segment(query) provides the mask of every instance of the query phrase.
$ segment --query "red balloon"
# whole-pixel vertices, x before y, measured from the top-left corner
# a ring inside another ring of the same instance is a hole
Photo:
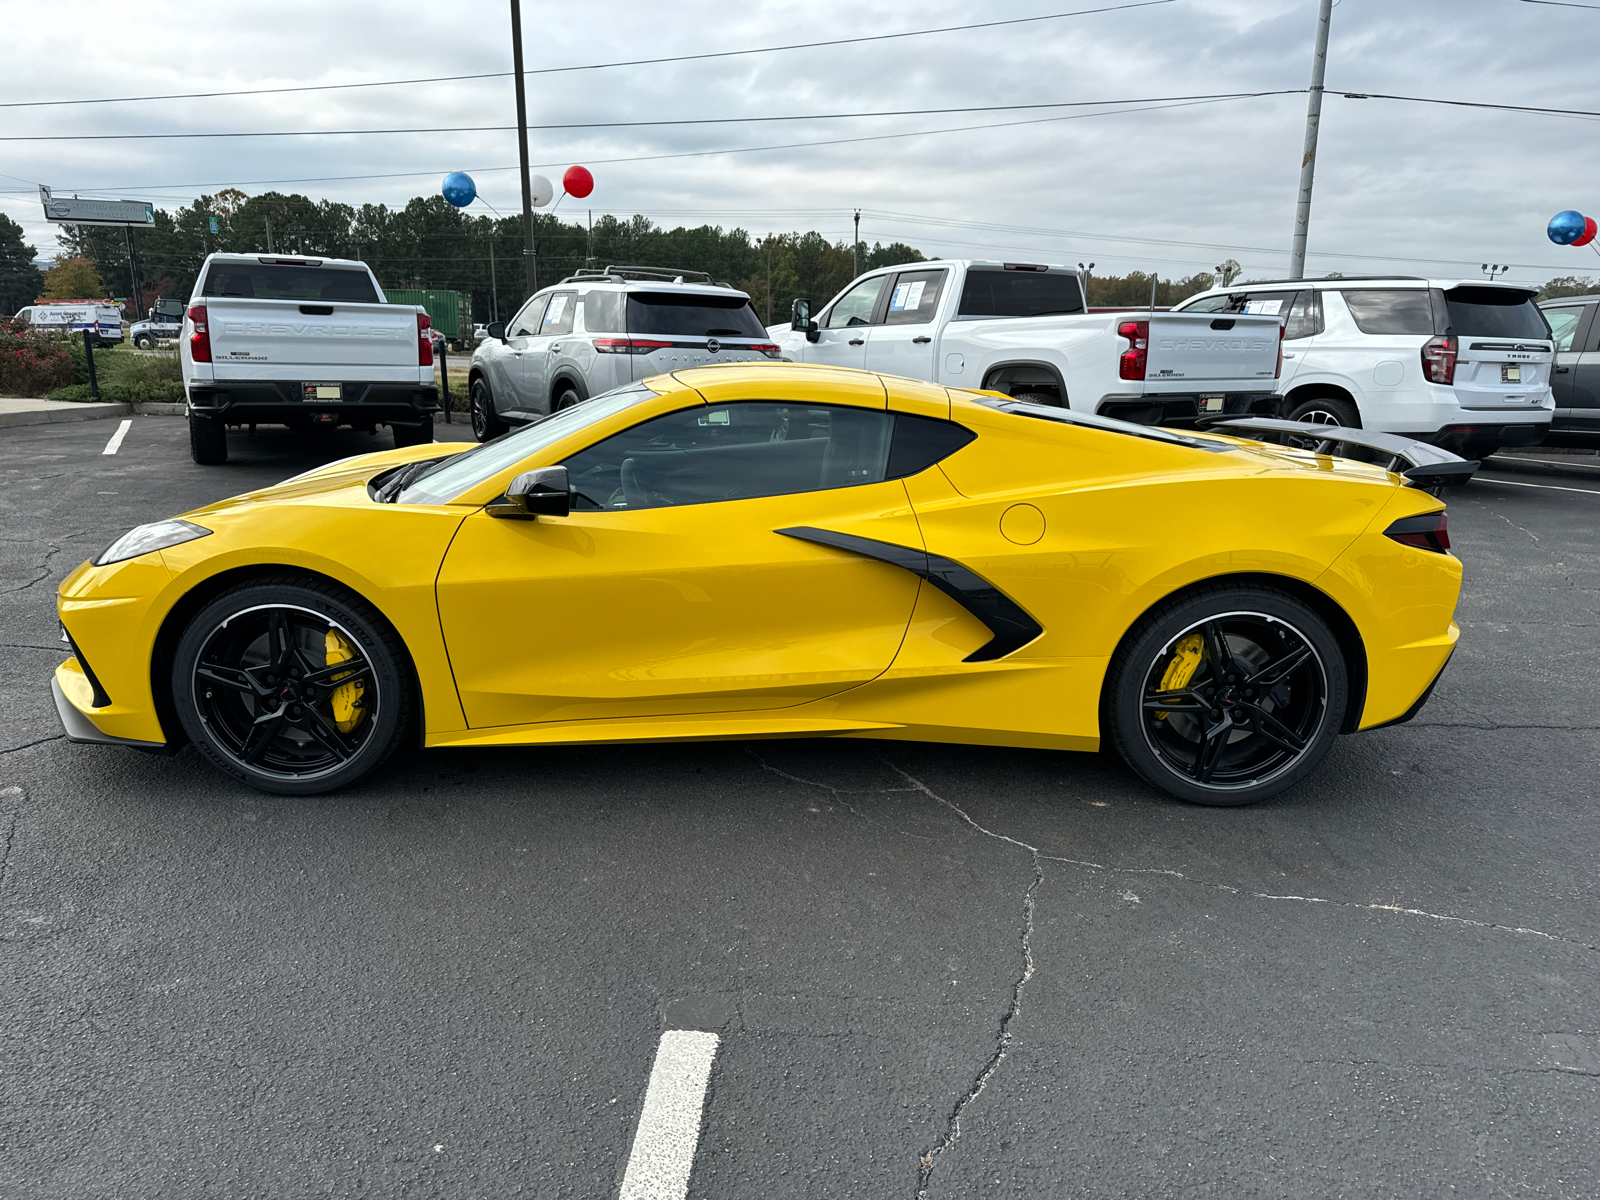
[[[577,199],[587,198],[592,192],[594,187],[594,180],[590,171],[583,166],[572,166],[567,169],[562,178],[563,186],[566,193]]]
[[[1593,241],[1600,229],[1594,217],[1585,217],[1585,232],[1571,243],[1572,246],[1584,246]]]

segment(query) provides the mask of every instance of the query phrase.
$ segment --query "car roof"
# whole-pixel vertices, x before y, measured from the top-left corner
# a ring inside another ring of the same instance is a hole
[[[1600,293],[1593,293],[1581,295],[1553,297],[1539,302],[1539,307],[1561,306],[1600,301]]]

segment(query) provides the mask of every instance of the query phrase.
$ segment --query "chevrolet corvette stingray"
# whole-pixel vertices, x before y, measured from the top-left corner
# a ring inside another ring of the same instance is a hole
[[[426,444],[339,461],[271,487],[132,530],[62,582],[57,605],[70,657],[54,674],[53,697],[69,738],[170,753],[188,743],[223,771],[266,792],[317,793],[351,784],[409,740],[432,748],[834,735],[1090,751],[1108,741],[1147,782],[1189,802],[1234,806],[1275,794],[1310,774],[1337,736],[1407,720],[1425,701],[1459,638],[1453,615],[1462,576],[1437,492],[1476,465],[1395,436],[1248,417],[1182,433],[878,374],[799,364],[759,363],[685,369],[595,397],[481,446]]]

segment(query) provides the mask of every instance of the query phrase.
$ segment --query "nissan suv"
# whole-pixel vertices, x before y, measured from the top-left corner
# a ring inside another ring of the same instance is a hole
[[[1552,331],[1535,302],[1537,290],[1515,284],[1387,276],[1246,283],[1202,293],[1176,306],[1182,311],[1277,315],[1284,324],[1280,414],[1286,418],[1394,433],[1435,444],[1468,458],[1483,458],[1501,447],[1536,444],[1549,432],[1554,406],[1551,389]]]
[[[673,370],[719,362],[738,362],[782,357],[754,310],[748,295],[701,273],[615,265],[599,270],[582,270],[533,295],[510,321],[492,323],[472,356],[468,381],[474,435],[483,442],[504,432],[509,425],[527,422],[631,382]]]

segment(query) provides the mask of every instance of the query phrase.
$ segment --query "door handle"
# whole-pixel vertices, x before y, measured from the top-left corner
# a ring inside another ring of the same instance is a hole
[[[926,344],[932,341],[931,337],[926,335],[922,335],[912,339],[913,344]]]
[[[1297,356],[1293,353],[1284,353],[1282,356],[1284,360],[1290,360],[1295,358]]]
[[[1568,373],[1570,368],[1567,366],[1554,366],[1552,370],[1552,374]]]
[[[849,340],[848,344],[852,346],[860,346],[865,344],[865,340],[857,338]]]

